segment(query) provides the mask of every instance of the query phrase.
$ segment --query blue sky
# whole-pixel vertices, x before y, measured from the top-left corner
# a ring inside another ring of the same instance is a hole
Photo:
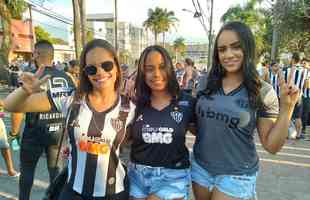
[[[184,37],[188,42],[195,41],[207,41],[207,37],[205,32],[198,20],[194,18],[192,13],[182,11],[183,8],[194,10],[194,7],[191,0],[118,0],[119,20],[130,22],[138,26],[142,26],[143,21],[147,18],[147,12],[149,8],[155,8],[156,6],[166,8],[175,12],[176,17],[180,20],[177,27],[177,30],[172,30],[168,35],[168,39],[172,40],[180,36]],[[33,11],[33,19],[35,24],[39,24],[43,26],[55,37],[66,38],[67,32],[66,26],[62,23],[44,16]],[[214,0],[214,17],[213,21],[215,32],[221,27],[220,18],[229,7],[238,4],[244,4],[247,0]],[[72,0],[49,0],[44,2],[44,6],[53,11],[67,17],[72,19],[73,12],[72,9]],[[113,12],[113,0],[86,0],[86,10],[87,14],[94,13],[109,13]],[[200,0],[201,7],[202,7],[206,14],[207,6],[206,4],[207,0]]]

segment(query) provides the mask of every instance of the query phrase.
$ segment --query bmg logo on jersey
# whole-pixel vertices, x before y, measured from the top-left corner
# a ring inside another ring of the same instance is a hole
[[[109,153],[110,149],[110,139],[106,139],[99,137],[90,136],[86,136],[86,134],[82,134],[82,136],[79,141],[78,139],[77,146],[79,147],[80,151],[85,152],[96,155],[103,155]]]
[[[209,107],[205,110],[201,107],[198,108],[198,113],[200,116],[200,117],[204,118],[204,117],[213,119],[224,122],[224,123],[228,125],[229,128],[237,128],[240,122],[240,118],[234,117],[231,116],[225,113],[217,112],[213,110]]]
[[[155,143],[164,144],[171,144],[173,140],[172,132],[173,134],[174,130],[173,128],[163,127],[151,127],[148,125],[143,125],[142,130],[142,137],[144,142],[147,143],[151,144]]]

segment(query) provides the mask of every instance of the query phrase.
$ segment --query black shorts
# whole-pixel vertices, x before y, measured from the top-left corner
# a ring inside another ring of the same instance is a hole
[[[302,118],[303,106],[302,101],[299,102],[295,105],[292,117],[292,119]]]

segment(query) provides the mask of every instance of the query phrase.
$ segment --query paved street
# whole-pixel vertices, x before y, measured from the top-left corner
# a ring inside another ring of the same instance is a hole
[[[294,143],[286,144],[282,150],[278,155],[271,155],[265,152],[258,141],[257,147],[261,160],[261,166],[257,185],[258,199],[261,200],[310,200],[310,141],[305,141],[301,140]],[[48,177],[44,155],[40,160],[37,167],[34,186],[32,192],[31,200],[40,200],[48,183]],[[10,178],[4,175],[0,175],[0,200],[17,199],[18,179]],[[14,162],[17,169],[19,165],[19,152],[13,152]],[[1,158],[0,165],[0,173],[5,173],[5,168],[3,160]],[[190,148],[194,140],[194,136],[189,136],[187,142]],[[0,97],[3,97],[6,93],[3,88],[0,88]],[[5,121],[7,122],[9,115],[6,115]]]

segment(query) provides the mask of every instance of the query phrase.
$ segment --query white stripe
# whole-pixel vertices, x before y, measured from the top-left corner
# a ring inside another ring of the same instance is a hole
[[[310,151],[310,149],[308,148],[293,147],[289,146],[283,146],[282,149],[298,150],[301,151]],[[258,143],[254,143],[258,146],[262,146],[262,144]]]
[[[295,154],[287,153],[279,152],[275,155],[284,156],[288,156],[298,158],[306,158],[310,159],[310,155]],[[257,150],[257,152],[266,154],[270,154],[268,152],[261,150]]]
[[[8,200],[16,200],[19,198],[14,195],[9,193],[3,192],[1,190],[0,195],[1,198],[0,199],[3,199],[4,198]]]
[[[310,168],[310,164],[305,163],[301,163],[289,161],[283,160],[278,160],[268,159],[260,158],[260,161],[275,163],[280,164],[286,165],[290,165],[300,167]]]

